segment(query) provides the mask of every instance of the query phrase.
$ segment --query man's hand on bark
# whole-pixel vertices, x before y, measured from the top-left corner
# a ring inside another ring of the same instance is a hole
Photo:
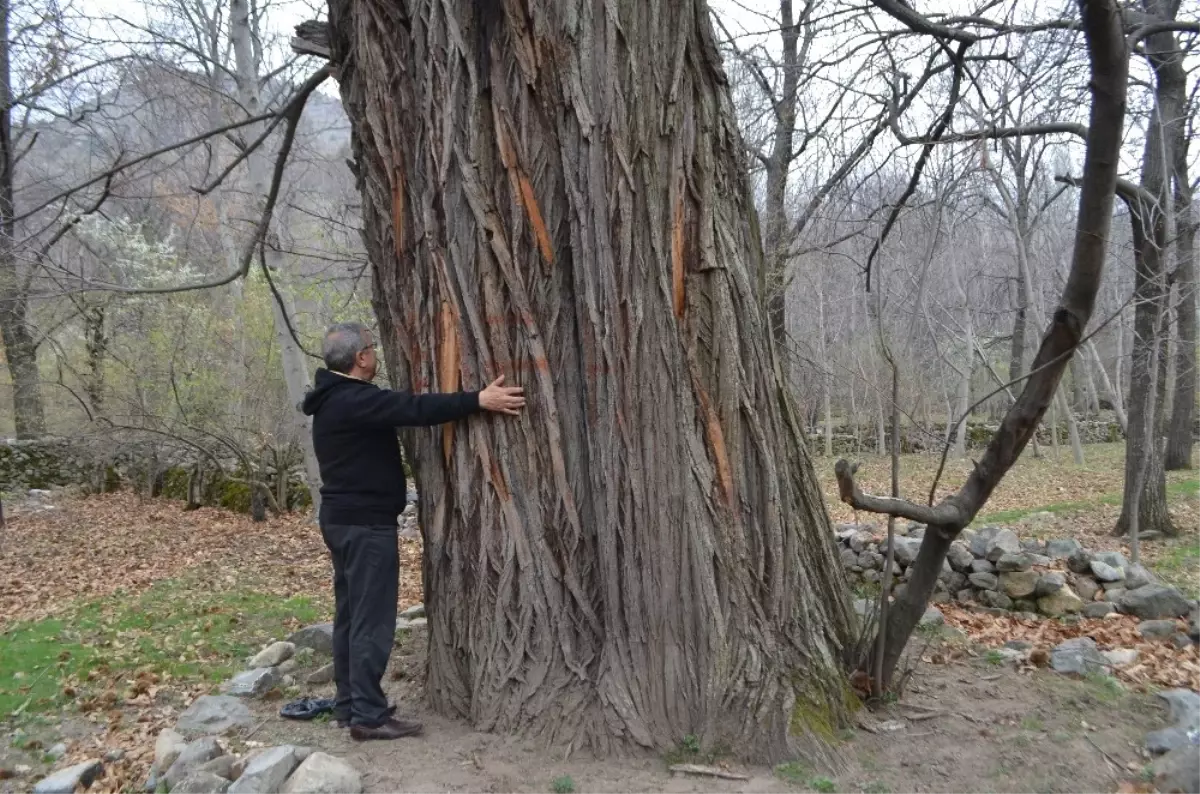
[[[479,404],[481,409],[512,415],[519,415],[520,410],[526,405],[522,387],[506,387],[502,385],[505,379],[502,374],[479,393]]]

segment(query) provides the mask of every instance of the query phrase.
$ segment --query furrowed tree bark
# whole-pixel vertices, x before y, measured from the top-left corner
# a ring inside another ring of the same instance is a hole
[[[907,518],[928,525],[903,595],[895,600],[889,615],[883,665],[886,683],[890,683],[901,654],[927,605],[951,543],[973,519],[1032,438],[1056,392],[1062,376],[1091,317],[1099,289],[1111,223],[1127,91],[1128,47],[1122,32],[1121,14],[1114,0],[1081,0],[1082,25],[1089,53],[1091,105],[1079,209],[1071,264],[1062,295],[1030,368],[1031,376],[959,492],[930,507],[903,499],[864,495],[853,478],[856,467],[841,459],[835,466],[841,501],[861,510]],[[873,669],[869,658],[862,669]]]
[[[468,719],[477,729],[521,734],[603,752],[629,744],[663,749],[689,733],[749,758],[778,759],[809,746],[845,714],[843,654],[853,624],[829,522],[795,408],[784,385],[754,287],[762,262],[729,95],[704,2],[679,0],[594,3],[330,0],[331,53],[349,119],[385,357],[396,385],[422,391],[480,387],[498,375],[525,387],[530,406],[520,419],[481,416],[444,428],[404,431],[405,450],[421,492],[429,637],[427,697],[438,713]]]
[[[45,422],[37,358],[37,347],[28,319],[29,309],[27,296],[22,286],[23,278],[19,271],[19,257],[16,248],[14,216],[14,171],[16,154],[13,149],[11,126],[13,105],[9,43],[10,2],[0,3],[0,121],[0,336],[3,340],[5,356],[12,383],[15,433],[19,439],[34,438],[45,434]]]

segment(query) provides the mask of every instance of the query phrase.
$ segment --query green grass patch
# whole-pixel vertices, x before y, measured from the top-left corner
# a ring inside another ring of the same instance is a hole
[[[1039,717],[1030,715],[1023,718],[1021,722],[1021,728],[1026,731],[1035,732],[1040,732],[1044,730],[1044,723]]]
[[[162,680],[219,682],[240,669],[245,658],[257,651],[270,636],[281,636],[297,625],[319,621],[323,612],[308,598],[282,599],[243,589],[220,592],[203,583],[179,579],[159,583],[134,599],[121,593],[81,604],[59,617],[17,623],[0,635],[0,710],[0,714],[25,716],[59,709],[76,701],[84,702],[104,689],[142,672],[154,673]]]
[[[1166,541],[1167,549],[1155,559],[1152,565],[1155,573],[1166,583],[1177,587],[1191,598],[1200,598],[1200,544],[1194,536],[1186,536]]]
[[[575,790],[575,783],[572,777],[568,776],[561,776],[552,781],[551,786],[551,791],[555,794],[572,794]]]
[[[1012,524],[1034,513],[1047,512],[1055,514],[1085,510],[1100,505],[1121,505],[1124,494],[1119,491],[1105,494],[1095,499],[1057,503],[1034,507],[1013,509],[982,514],[975,519],[971,526],[980,526],[994,524]],[[1167,497],[1194,496],[1200,488],[1200,478],[1188,478],[1166,483]]]
[[[1110,704],[1115,703],[1121,699],[1126,693],[1124,686],[1115,678],[1109,675],[1097,673],[1089,673],[1083,679],[1091,695],[1097,700],[1103,703]]]
[[[809,785],[813,790],[822,794],[833,794],[836,790],[836,784],[830,779],[826,777],[814,777],[809,781]]]
[[[774,769],[775,776],[786,782],[797,785],[802,785],[809,779],[810,773],[809,769],[803,764],[797,761],[792,761],[777,765]]]

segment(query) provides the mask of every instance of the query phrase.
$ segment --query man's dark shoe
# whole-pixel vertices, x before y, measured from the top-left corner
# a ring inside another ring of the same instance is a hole
[[[394,704],[388,706],[385,710],[384,715],[385,719],[390,719],[395,715],[396,707]],[[345,728],[350,727],[350,719],[348,718],[337,718],[336,723],[339,728]]]
[[[369,727],[357,725],[350,726],[350,737],[357,741],[376,740],[392,740],[420,734],[423,730],[423,725],[418,722],[393,718],[376,727]]]

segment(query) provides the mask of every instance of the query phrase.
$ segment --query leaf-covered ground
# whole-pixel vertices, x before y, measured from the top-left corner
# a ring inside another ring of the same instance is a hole
[[[122,748],[125,757],[108,765],[100,790],[126,790],[140,786],[149,764],[154,737],[196,694],[210,691],[268,639],[282,637],[302,624],[331,619],[330,568],[318,530],[304,517],[288,516],[254,524],[248,517],[210,509],[186,512],[181,504],[117,494],[85,499],[61,499],[52,510],[12,514],[0,543],[0,720],[7,741],[0,749],[0,769],[16,754],[29,761],[59,739],[68,739],[70,760]],[[1079,537],[1094,549],[1121,547],[1108,533],[1119,510],[1122,451],[1117,445],[1088,446],[1086,466],[1076,468],[1065,449],[1061,460],[1024,458],[997,492],[980,521],[1021,524],[1021,533]],[[1071,627],[1052,622],[1029,624],[948,609],[948,620],[985,645],[1020,637],[1041,645],[1066,636],[1089,632],[1106,646],[1138,647],[1145,665],[1124,675],[1126,685],[1196,684],[1196,656],[1169,652],[1167,646],[1137,643],[1130,618]],[[1178,539],[1143,544],[1143,553],[1159,574],[1194,590],[1200,575],[1199,507],[1195,474],[1169,474],[1172,510],[1184,534]],[[421,600],[420,542],[402,542],[401,608]],[[937,460],[922,456],[904,456],[904,495],[926,494]],[[859,471],[863,487],[881,493],[889,478],[886,459],[869,459]],[[835,522],[854,518],[836,499],[831,460],[816,459]],[[947,493],[961,482],[970,463],[951,461],[943,478]]]

